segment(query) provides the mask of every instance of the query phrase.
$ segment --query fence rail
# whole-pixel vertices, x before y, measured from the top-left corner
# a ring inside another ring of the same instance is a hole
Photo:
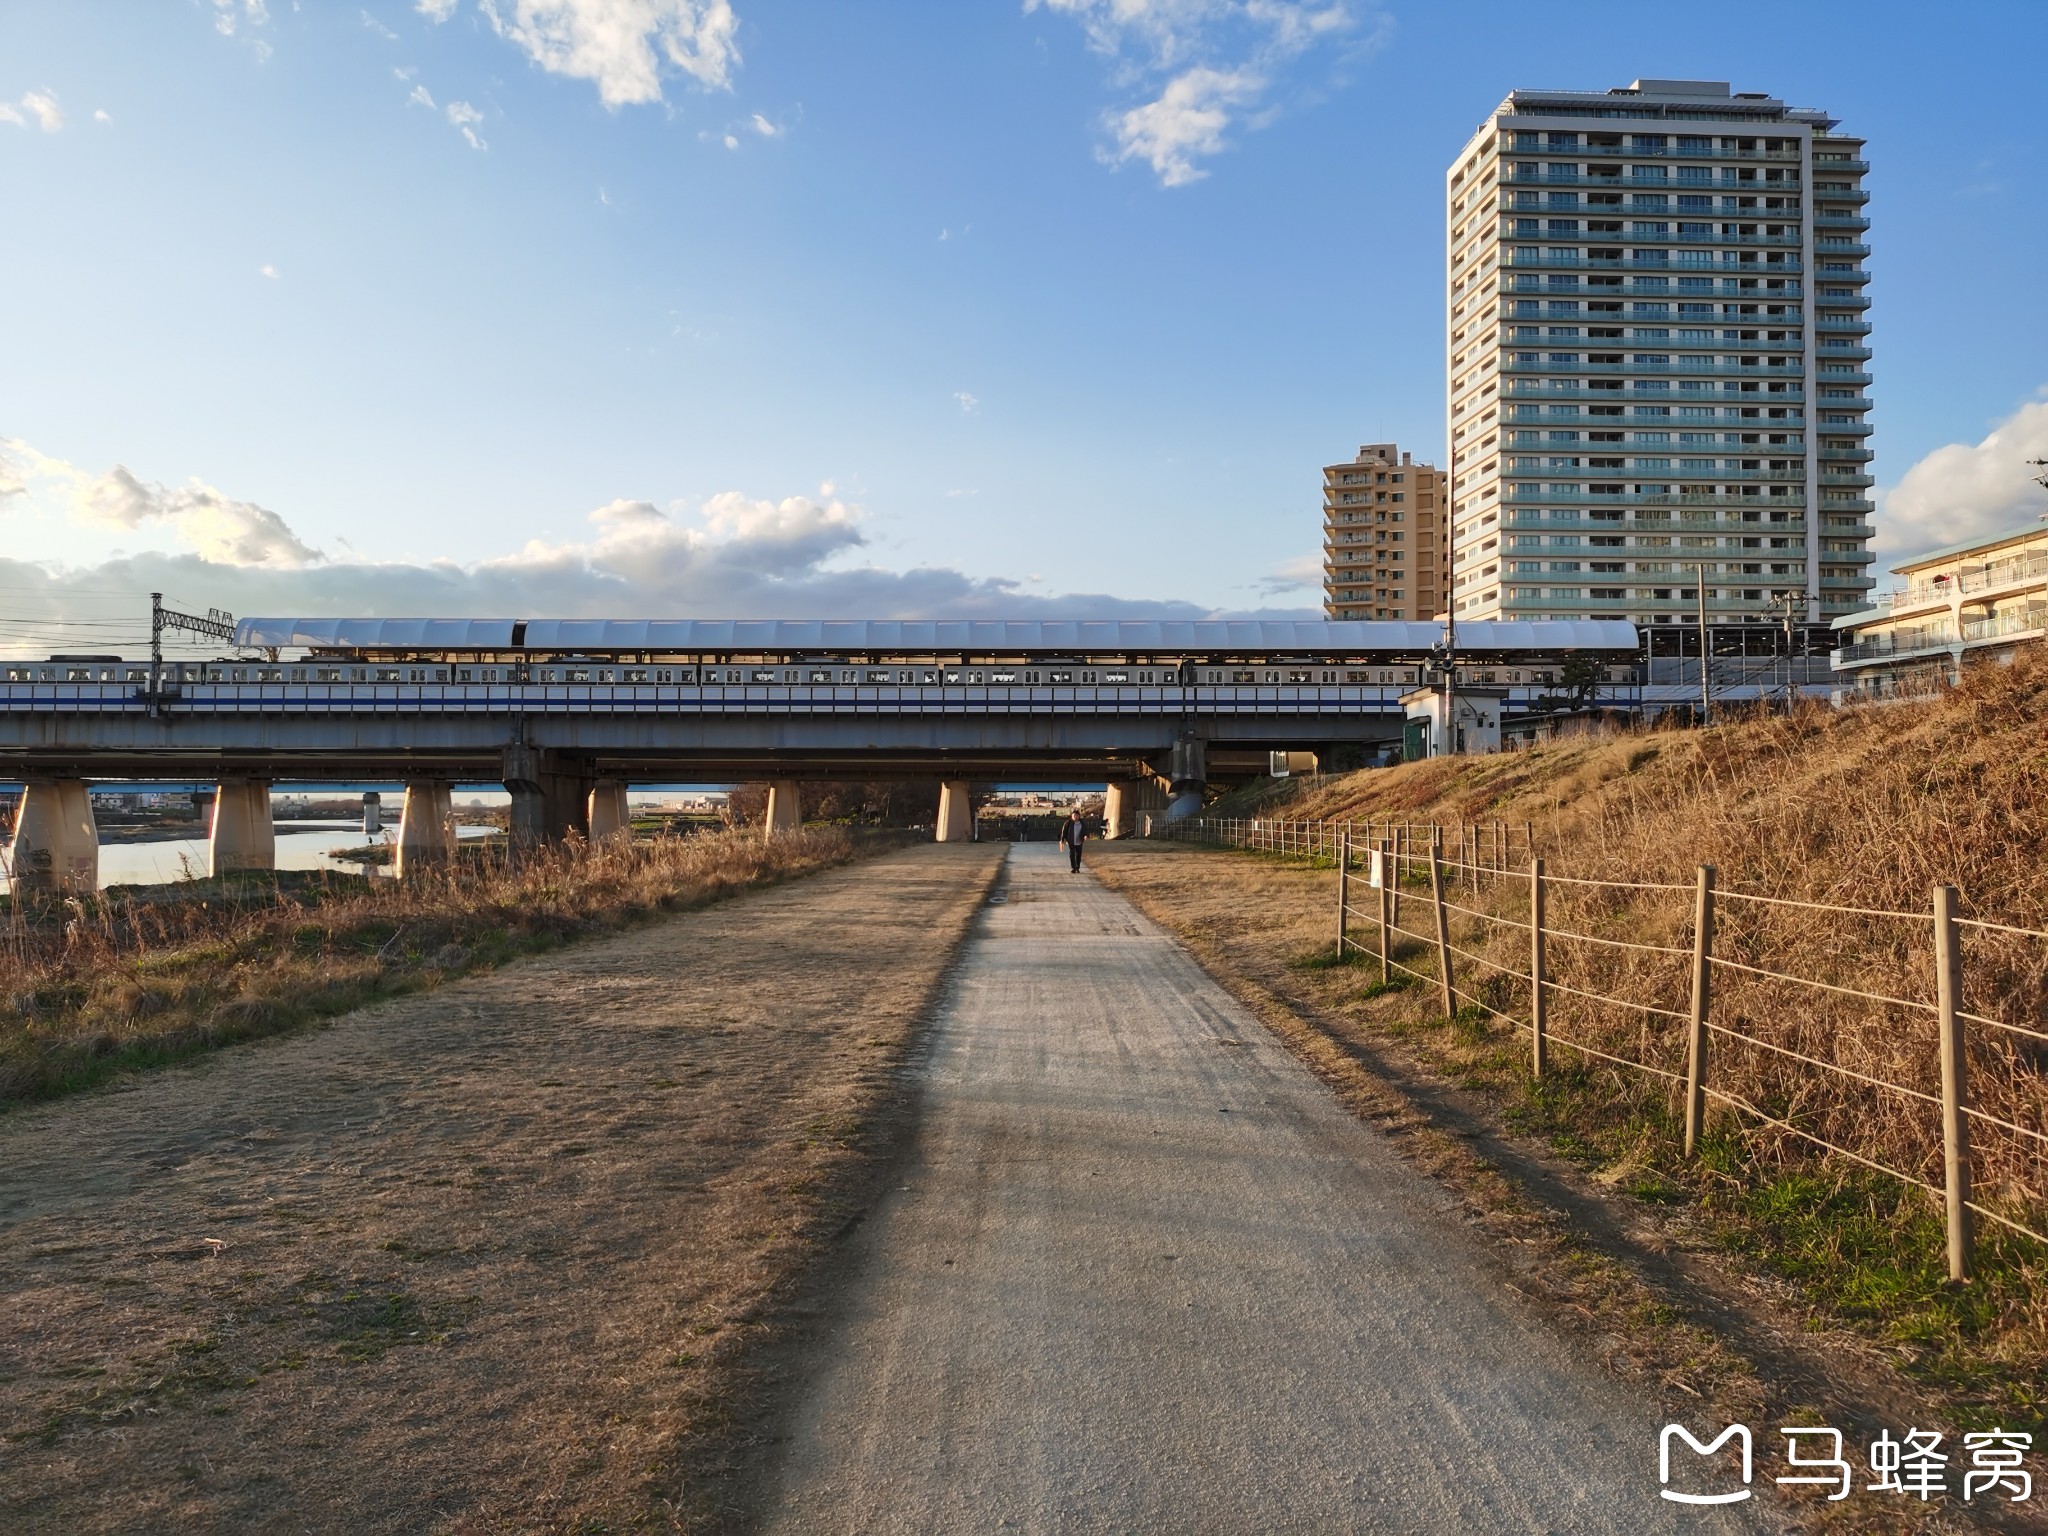
[[[2041,1015],[2040,977],[2048,974],[2048,931],[1959,915],[1956,887],[1936,886],[1924,911],[1832,903],[1717,888],[1713,866],[1700,866],[1694,883],[1605,880],[1554,874],[1538,854],[1532,823],[1194,818],[1170,825],[1166,836],[1324,863],[1337,871],[1336,954],[1376,960],[1383,983],[1399,974],[1436,989],[1446,1017],[1471,1005],[1529,1035],[1531,1073],[1546,1074],[1555,1048],[1668,1082],[1680,1089],[1686,1155],[1697,1155],[1708,1103],[1932,1194],[1942,1202],[1951,1279],[1969,1278],[1977,1217],[2048,1244],[2037,1210],[2048,1192],[2048,1061],[2036,1048],[2048,1031],[1963,1008],[1966,934],[2040,950],[2015,968],[2007,1000]],[[1864,975],[1888,962],[1929,983],[1926,999],[1801,974],[1775,952],[1788,944],[1772,923],[1893,925],[1863,947],[1837,950]],[[1848,1084],[1939,1115],[1939,1135],[1922,1138],[1930,1166],[1938,1140],[1940,1182],[1891,1165],[1911,1145],[1875,1144],[1859,1133],[1878,1121],[1826,1096]],[[1988,1132],[2003,1136],[1995,1164],[2008,1194],[1994,1207],[1981,1198]],[[1854,1004],[1860,1013],[1819,1021],[1786,998],[1825,1008]],[[1634,1019],[1639,1035],[1633,1055],[1602,1033]],[[1431,907],[1423,925],[1403,925],[1403,896]],[[1580,909],[1576,928],[1553,910],[1561,898]],[[1560,1030],[1559,1006],[1569,1000],[1578,1028]],[[1760,1052],[1738,1072],[1717,1057]],[[1850,1049],[1866,1050],[1876,1061],[1827,1060]],[[1462,944],[1452,930],[1454,917],[1470,926]],[[1884,1075],[1885,1062],[1919,1084]],[[1996,1106],[1971,1101],[1988,1087]]]

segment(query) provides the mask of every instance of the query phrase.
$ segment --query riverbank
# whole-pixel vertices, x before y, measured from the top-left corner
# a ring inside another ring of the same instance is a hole
[[[901,835],[852,836],[833,829],[816,829],[765,843],[757,830],[556,848],[518,861],[485,856],[400,882],[318,872],[244,874],[178,888],[174,895],[117,891],[11,907],[9,944],[0,950],[0,1103],[52,1097],[219,1047],[337,1016],[378,998],[415,991],[595,932],[711,901],[901,844]]]

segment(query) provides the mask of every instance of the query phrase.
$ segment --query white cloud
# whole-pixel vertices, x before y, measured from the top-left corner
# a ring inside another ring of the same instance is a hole
[[[21,97],[18,105],[0,102],[0,121],[18,126],[27,126],[30,117],[44,133],[55,133],[64,126],[64,118],[54,94],[46,91],[29,91]]]
[[[1257,588],[1264,595],[1274,596],[1305,590],[1320,590],[1323,580],[1323,568],[1320,556],[1313,554],[1305,554],[1281,562],[1258,581]]]
[[[485,119],[483,113],[465,101],[455,100],[449,102],[445,110],[448,121],[457,128],[472,148],[479,150],[488,149],[487,144],[474,129]]]
[[[1362,13],[1374,0],[1024,0],[1027,13],[1041,8],[1071,17],[1080,24],[1092,49],[1110,60],[1113,85],[1144,97],[1137,104],[1107,113],[1104,120],[1113,142],[1101,157],[1111,165],[1135,161],[1149,165],[1165,186],[1187,185],[1208,174],[1197,162],[1227,149],[1233,130],[1264,126],[1280,109],[1271,98],[1285,87],[1289,70],[1311,52],[1348,38],[1352,55],[1379,43],[1387,29],[1375,14],[1373,27],[1361,27]]]
[[[729,133],[722,136],[723,146],[729,150],[737,150],[740,146],[740,140],[735,136]]]
[[[1164,186],[1184,185],[1208,175],[1195,162],[1197,157],[1213,156],[1225,148],[1225,135],[1237,107],[1256,99],[1267,83],[1263,77],[1244,71],[1225,72],[1198,65],[1171,80],[1157,99],[1116,116],[1112,124],[1117,143],[1114,161],[1141,159],[1150,165]]]
[[[360,16],[366,29],[373,31],[387,41],[394,42],[398,41],[398,35],[373,16],[368,11],[363,11]]]
[[[421,105],[433,110],[436,104],[429,90],[423,84],[415,85],[408,98],[408,103]]]
[[[513,552],[467,564],[330,559],[300,539],[278,515],[195,482],[179,491],[145,483],[124,468],[98,476],[0,438],[0,497],[43,493],[56,511],[90,528],[126,530],[157,522],[172,527],[191,552],[134,554],[63,569],[0,557],[0,584],[10,589],[9,620],[19,625],[76,614],[75,591],[184,591],[240,613],[601,617],[1205,617],[1212,611],[1188,603],[1126,600],[1102,594],[1027,595],[1015,580],[976,578],[949,568],[885,569],[864,561],[863,513],[825,484],[814,496],[756,498],[734,490],[666,509],[642,499],[617,499],[590,513],[585,536],[555,542],[536,540]],[[1311,617],[1310,610],[1268,610],[1272,617]]]
[[[222,36],[234,36],[237,30],[238,20],[244,19],[253,26],[265,25],[269,19],[266,0],[244,0],[239,18],[237,12],[236,0],[213,0],[215,8],[214,19],[216,29]],[[267,45],[259,45],[259,53],[267,57]]]
[[[437,25],[450,19],[456,10],[460,0],[416,0],[415,11]]]
[[[756,113],[751,116],[750,125],[757,134],[771,138],[780,136],[785,130],[761,114]]]
[[[480,8],[498,34],[522,48],[534,62],[550,72],[594,82],[605,105],[613,108],[662,100],[662,75],[672,67],[708,88],[726,88],[740,58],[736,39],[737,19],[728,0],[479,0]]]
[[[96,122],[104,124],[111,124],[112,120],[109,114],[103,109],[96,109],[93,115]]]
[[[274,280],[279,277],[278,269],[273,264],[265,264],[259,268],[260,276]]]
[[[1977,444],[1951,444],[1934,450],[1915,463],[1882,498],[1875,522],[1875,549],[1896,559],[2025,524],[2048,510],[2048,493],[2032,479],[2039,471],[2027,461],[2048,458],[2048,397],[2024,405]]]
[[[150,525],[166,525],[205,562],[224,566],[294,569],[319,563],[326,557],[297,537],[278,514],[256,504],[232,498],[196,478],[176,489],[143,480],[121,464],[97,476],[66,461],[45,456],[19,440],[0,439],[0,485],[48,503],[57,512],[88,527],[135,531]]]
[[[975,395],[965,391],[956,391],[953,396],[963,414],[973,414],[978,412],[981,403]]]

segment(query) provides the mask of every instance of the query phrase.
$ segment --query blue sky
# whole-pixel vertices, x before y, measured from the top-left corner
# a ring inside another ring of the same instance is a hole
[[[1479,121],[1515,85],[1605,88],[1645,75],[1715,78],[1830,110],[1870,140],[1882,546],[1901,551],[2022,519],[2039,500],[2019,461],[2048,453],[2048,222],[2039,76],[2048,6],[1883,4],[1375,5],[1366,0],[813,0],[367,0],[160,0],[115,6],[11,0],[0,11],[0,277],[10,301],[0,368],[0,514],[7,538],[0,643],[35,613],[109,622],[150,586],[241,611],[619,612],[704,615],[1313,610],[1319,467],[1374,439],[1442,455],[1442,170]]]

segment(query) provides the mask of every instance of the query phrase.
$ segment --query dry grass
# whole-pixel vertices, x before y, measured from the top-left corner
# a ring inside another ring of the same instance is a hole
[[[341,1014],[380,997],[411,991],[585,934],[845,861],[858,851],[851,835],[828,827],[765,843],[756,830],[560,846],[518,859],[485,852],[399,882],[329,874],[253,874],[178,886],[10,905],[0,928],[0,1103],[51,1097],[137,1069]]]
[[[755,1453],[793,1284],[862,1210],[909,1111],[900,1066],[996,870],[997,849],[927,844],[773,886],[367,1008],[333,1027],[223,1053],[104,1092],[19,1108],[0,1122],[0,1528],[12,1532],[304,1531],[317,1533],[715,1531],[745,1523]]]

